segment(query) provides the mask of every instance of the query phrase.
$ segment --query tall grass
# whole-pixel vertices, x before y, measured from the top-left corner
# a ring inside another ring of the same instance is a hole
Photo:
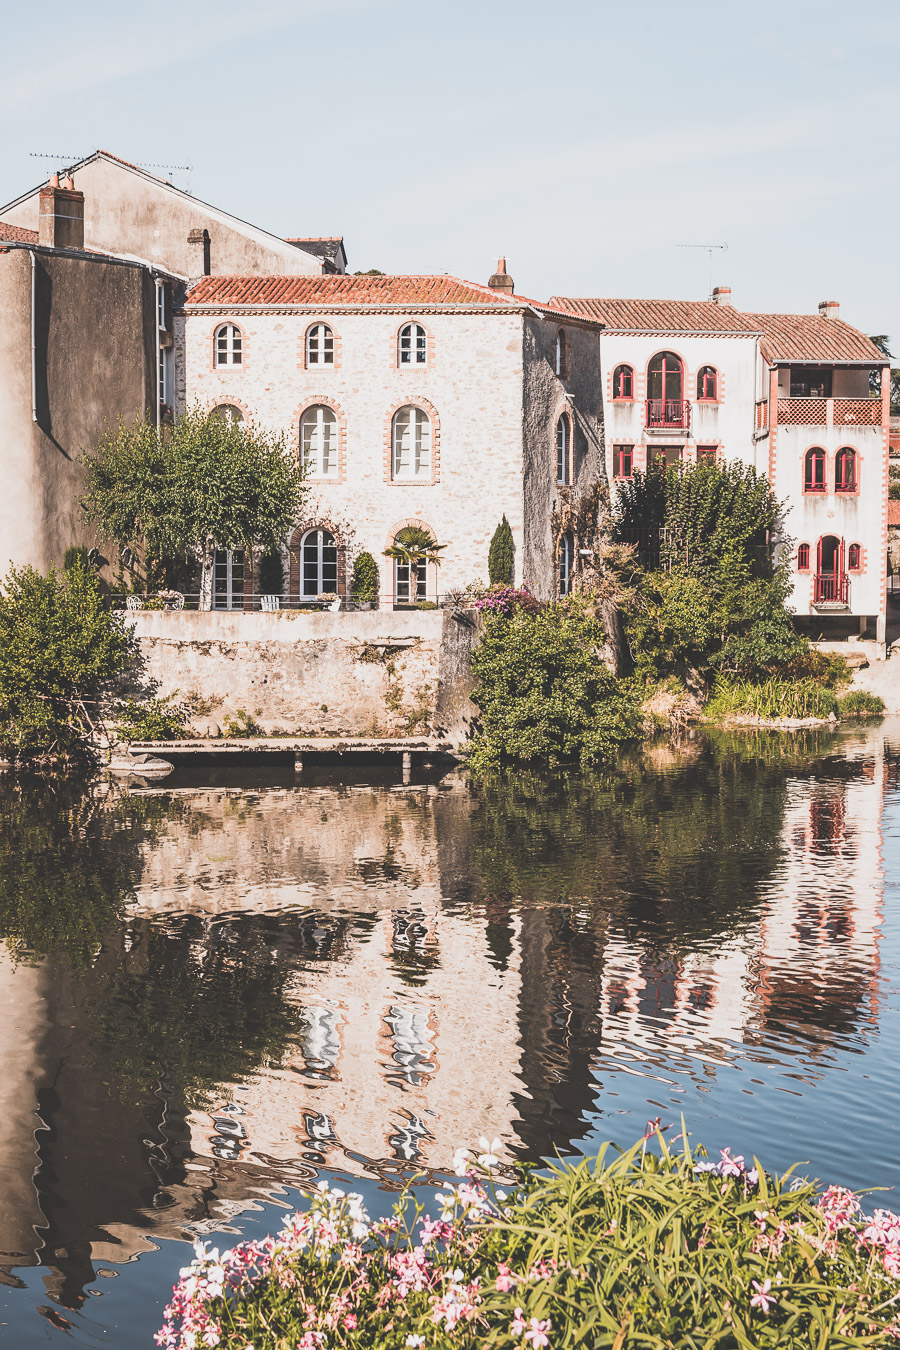
[[[713,694],[706,708],[706,717],[714,721],[720,721],[730,716],[751,716],[772,720],[782,718],[827,718],[833,713],[837,714],[838,702],[832,689],[810,678],[789,681],[771,678],[759,683],[736,679],[721,679],[716,682]]]

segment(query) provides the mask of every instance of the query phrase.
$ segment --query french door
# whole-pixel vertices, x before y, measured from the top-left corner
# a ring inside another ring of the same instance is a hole
[[[244,607],[244,550],[217,550],[215,554],[214,571],[213,608],[230,610]]]

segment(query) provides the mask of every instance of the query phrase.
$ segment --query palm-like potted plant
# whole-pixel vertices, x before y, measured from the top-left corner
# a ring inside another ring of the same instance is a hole
[[[409,567],[411,583],[414,569],[420,564],[440,566],[442,561],[441,554],[446,548],[447,544],[438,544],[428,530],[420,526],[407,526],[398,532],[392,545],[384,551],[384,556]]]

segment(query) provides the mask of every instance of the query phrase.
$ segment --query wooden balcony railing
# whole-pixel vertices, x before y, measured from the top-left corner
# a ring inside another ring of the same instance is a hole
[[[768,400],[756,401],[756,430],[763,430],[767,428],[768,424]]]
[[[881,398],[823,398],[792,397],[778,399],[778,421],[780,425],[823,426],[880,426],[882,418]]]
[[[656,428],[689,430],[691,417],[691,405],[689,401],[679,400],[660,400],[652,399],[646,401],[646,424],[648,428]]]
[[[817,573],[814,578],[814,604],[845,608],[849,607],[849,579],[846,573]]]

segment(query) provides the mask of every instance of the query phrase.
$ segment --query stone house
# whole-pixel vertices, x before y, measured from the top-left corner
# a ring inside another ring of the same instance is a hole
[[[816,315],[745,313],[732,306],[730,289],[719,287],[709,302],[554,297],[550,304],[601,323],[599,368],[606,433],[606,466],[611,483],[655,463],[691,463],[703,458],[738,458],[767,475],[779,500],[785,503],[782,546],[790,551],[794,609],[811,636],[839,637],[871,630],[883,642],[885,633],[890,370],[883,353],[865,334],[840,319],[837,302],[822,302]]]
[[[487,574],[489,542],[504,513],[513,531],[516,580],[544,598],[569,589],[574,562],[572,538],[554,536],[553,512],[563,498],[584,490],[604,473],[601,400],[597,372],[597,324],[592,318],[517,297],[503,261],[488,286],[443,276],[212,276],[192,286],[175,318],[176,408],[192,404],[287,432],[306,466],[311,491],[307,512],[287,542],[284,588],[287,604],[324,593],[348,594],[354,558],[365,549],[379,566],[381,606],[437,602],[441,596]],[[216,607],[242,608],[259,583],[240,556],[221,554],[217,560]],[[410,525],[426,532],[443,550],[441,565],[392,563],[383,554]]]

